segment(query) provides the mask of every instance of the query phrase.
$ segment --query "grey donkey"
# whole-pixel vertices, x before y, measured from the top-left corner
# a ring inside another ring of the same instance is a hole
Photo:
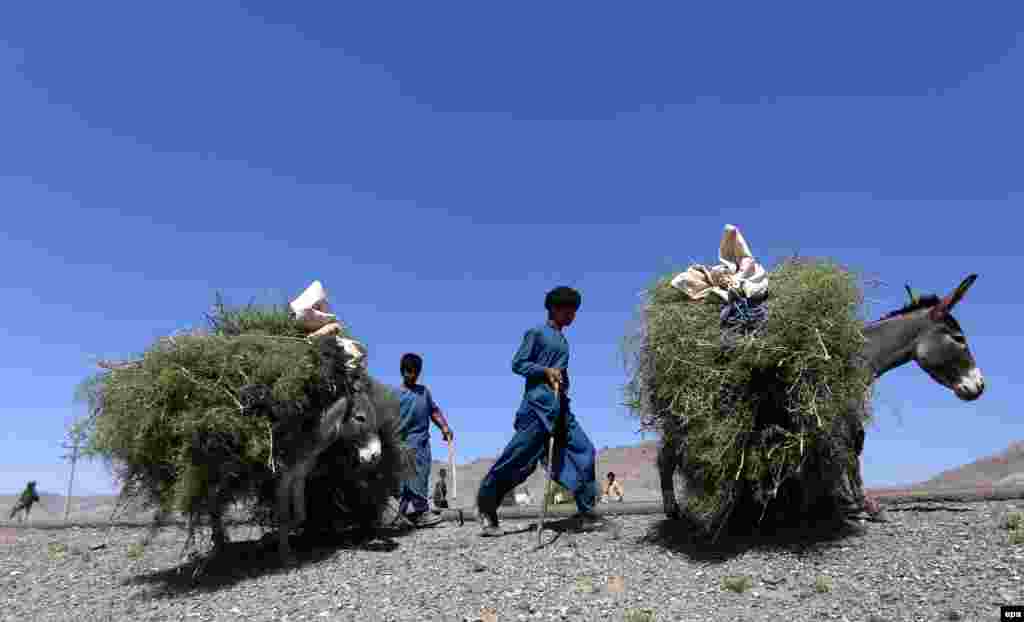
[[[952,314],[952,310],[962,299],[978,277],[972,273],[949,295],[943,298],[933,295],[917,297],[909,288],[911,301],[901,309],[887,314],[877,321],[866,324],[863,331],[866,341],[863,352],[876,380],[890,370],[914,360],[936,382],[949,389],[962,401],[977,400],[985,391],[985,381],[970,349],[964,332]],[[670,518],[681,518],[679,498],[685,495],[685,484],[675,478],[681,449],[678,442],[659,446],[657,460],[665,514]],[[857,433],[856,449],[858,456],[863,450],[864,431],[862,427]],[[863,501],[864,508],[872,508],[872,513],[877,512],[878,502],[869,498]],[[679,438],[679,434],[673,434],[669,437]]]

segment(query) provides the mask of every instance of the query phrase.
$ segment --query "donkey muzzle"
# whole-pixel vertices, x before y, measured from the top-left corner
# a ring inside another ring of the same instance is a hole
[[[953,389],[956,394],[961,400],[968,401],[972,401],[980,397],[983,393],[985,389],[985,381],[980,369],[974,367],[954,384]]]
[[[371,465],[375,464],[380,460],[382,453],[382,445],[379,435],[373,434],[368,438],[366,443],[358,449],[358,457],[361,465]]]

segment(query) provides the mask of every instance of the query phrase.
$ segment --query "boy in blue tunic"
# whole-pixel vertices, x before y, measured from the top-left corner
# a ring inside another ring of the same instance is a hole
[[[414,476],[402,484],[399,510],[415,527],[426,527],[435,525],[441,521],[440,515],[428,511],[429,478],[432,459],[431,455],[429,425],[431,421],[440,429],[445,440],[451,442],[453,435],[441,411],[434,401],[428,388],[417,383],[423,364],[422,357],[408,352],[402,356],[399,367],[404,381],[400,391],[400,424],[399,433],[409,447],[416,451],[416,471]]]
[[[575,518],[584,526],[600,521],[593,510],[597,495],[594,447],[571,412],[567,392],[569,385],[569,347],[562,331],[572,323],[581,304],[581,295],[573,288],[559,287],[547,293],[545,301],[549,321],[527,331],[512,363],[513,372],[525,378],[524,396],[515,418],[513,438],[481,483],[478,494],[477,507],[485,537],[501,535],[496,510],[501,500],[529,477],[541,461],[546,462],[549,435],[555,434],[554,479],[574,494],[578,512]],[[556,385],[561,393],[557,400],[554,392]]]

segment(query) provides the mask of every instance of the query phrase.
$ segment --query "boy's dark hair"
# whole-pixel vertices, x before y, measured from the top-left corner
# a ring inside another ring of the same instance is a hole
[[[556,307],[572,307],[577,310],[580,308],[582,300],[580,293],[575,289],[564,286],[560,286],[548,292],[545,298],[545,307],[549,312]]]
[[[412,353],[406,353],[401,357],[400,366],[400,372],[403,373],[408,370],[417,373],[417,374],[421,372],[423,363],[422,359],[419,355]]]
[[[614,479],[615,477],[615,473],[613,472],[608,472],[607,476],[609,477],[607,478]]]
[[[440,475],[445,475],[447,474],[447,470],[445,468],[442,468],[438,470]]]

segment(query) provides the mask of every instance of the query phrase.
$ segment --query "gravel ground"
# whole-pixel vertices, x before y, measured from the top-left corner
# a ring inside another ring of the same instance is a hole
[[[284,569],[253,540],[262,534],[245,526],[232,530],[237,543],[193,584],[192,562],[180,563],[183,531],[168,527],[144,550],[136,546],[146,529],[116,529],[105,549],[89,550],[106,539],[107,529],[42,530],[29,528],[0,530],[0,611],[3,620],[244,620],[633,620],[839,620],[997,620],[999,604],[1024,603],[1024,545],[1010,546],[1002,521],[1018,504],[1003,501],[955,505],[921,504],[890,508],[890,523],[871,523],[840,536],[780,534],[768,539],[728,538],[718,545],[698,545],[658,516],[626,516],[615,519],[620,529],[586,534],[545,533],[555,541],[535,552],[536,532],[525,532],[491,540],[479,539],[475,522],[459,527],[451,523],[388,540],[300,547],[300,566]],[[726,577],[750,577],[752,586],[741,594],[722,587]],[[508,530],[527,527],[530,520],[503,523]]]

